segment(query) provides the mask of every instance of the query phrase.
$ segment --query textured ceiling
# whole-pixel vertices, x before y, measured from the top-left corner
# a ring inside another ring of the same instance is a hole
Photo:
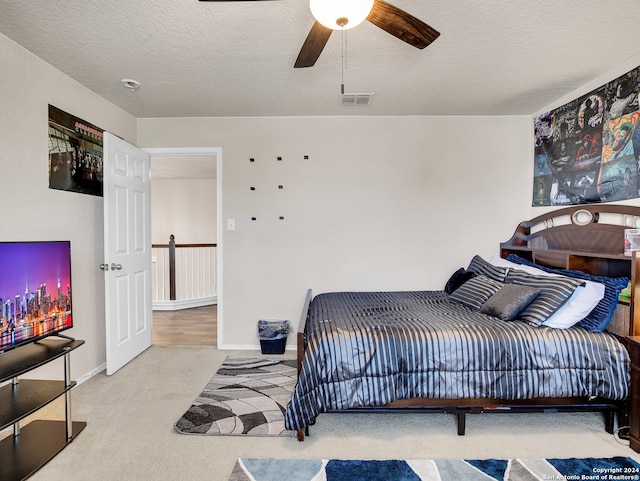
[[[347,69],[342,72],[342,34],[334,32],[314,68],[294,69],[293,64],[313,21],[306,0],[203,2],[196,0],[0,0],[0,32],[63,72],[136,117],[387,115],[481,115],[532,114],[640,51],[636,38],[640,13],[639,0],[548,0],[526,1],[502,0],[387,0],[394,5],[414,15],[442,33],[426,50],[416,50],[367,22],[347,32]],[[347,93],[375,93],[371,105],[346,107],[337,105],[342,79]],[[124,77],[140,81],[142,88],[132,93],[119,83]]]

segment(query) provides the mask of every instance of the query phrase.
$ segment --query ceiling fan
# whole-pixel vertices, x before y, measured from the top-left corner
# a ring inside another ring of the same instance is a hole
[[[366,20],[399,39],[419,49],[423,49],[437,39],[440,33],[422,21],[397,7],[382,0],[310,0],[311,10],[316,20],[303,44],[293,68],[301,68],[310,67],[314,65],[322,52],[333,30],[351,28]],[[246,1],[244,0],[199,0],[203,1]]]
[[[349,15],[344,15],[338,10],[326,13],[321,10],[332,2],[325,0],[311,0],[311,9],[316,21],[312,27],[301,49],[294,65],[295,68],[311,67],[315,64],[334,29],[344,29],[351,28],[365,19],[399,39],[419,49],[423,49],[437,39],[440,33],[422,21],[397,7],[382,0],[358,0],[364,10],[364,15],[354,11],[354,17],[352,21]],[[334,0],[337,9],[344,8],[345,0]]]

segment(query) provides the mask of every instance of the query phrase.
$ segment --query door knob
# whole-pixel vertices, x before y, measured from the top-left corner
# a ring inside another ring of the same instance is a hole
[[[109,266],[110,265],[102,263],[104,264],[100,264],[99,267],[102,270],[107,271],[109,270]]]
[[[111,267],[111,270],[120,270],[122,269],[122,265],[120,264],[118,264],[112,263],[110,267]]]

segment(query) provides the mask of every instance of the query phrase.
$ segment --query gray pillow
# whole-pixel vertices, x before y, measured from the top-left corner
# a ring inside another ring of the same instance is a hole
[[[540,290],[540,294],[525,308],[519,313],[518,317],[524,321],[536,326],[540,326],[545,321],[558,309],[564,304],[573,293],[577,287],[584,284],[584,280],[570,278],[562,276],[544,276],[534,275],[515,269],[509,269],[506,278],[506,283],[529,286]]]
[[[540,294],[540,290],[529,286],[513,284],[506,284],[485,302],[480,311],[480,312],[500,319],[506,321],[512,320]]]
[[[463,284],[450,295],[450,299],[454,301],[465,305],[476,310],[480,310],[484,303],[501,288],[503,284],[487,277],[484,275],[479,275],[470,279]]]
[[[493,265],[478,255],[475,255],[470,262],[467,270],[474,272],[478,275],[484,275],[489,278],[499,282],[504,282],[508,271],[508,268]]]

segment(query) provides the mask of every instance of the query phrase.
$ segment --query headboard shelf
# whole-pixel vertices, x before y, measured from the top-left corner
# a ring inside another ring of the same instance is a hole
[[[557,249],[537,248],[533,248],[525,246],[514,246],[507,243],[501,243],[501,250],[517,253],[519,252],[532,253],[543,255],[548,254],[562,256],[572,256],[588,258],[601,258],[616,259],[622,261],[630,262],[632,257],[633,256],[624,255],[622,252],[618,253],[605,253],[592,251],[588,251]]]
[[[614,254],[552,249],[533,249],[521,246],[507,246],[501,243],[501,257],[505,258],[512,253],[542,265],[555,268],[581,270],[593,275],[602,275],[610,277],[631,277],[633,257],[622,254]]]
[[[555,268],[579,270],[595,275],[630,278],[632,287],[630,301],[619,309],[627,319],[621,335],[640,335],[640,304],[636,310],[636,299],[640,299],[640,289],[636,281],[640,281],[640,251],[633,252],[629,255],[624,255],[624,234],[626,228],[640,228],[640,207],[609,204],[595,204],[564,208],[541,215],[531,220],[520,223],[510,240],[500,244],[501,257],[505,258],[512,253],[542,265]]]

